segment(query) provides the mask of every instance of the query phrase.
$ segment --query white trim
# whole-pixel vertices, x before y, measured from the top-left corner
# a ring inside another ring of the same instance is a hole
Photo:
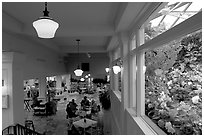
[[[133,117],[133,118],[137,124],[141,129],[144,133],[146,135],[157,135],[151,128],[147,123],[146,125],[146,123],[143,119],[142,117]]]
[[[121,102],[121,92],[119,91],[113,91],[113,92],[120,102]]]
[[[150,118],[145,115],[143,116],[141,116],[145,123],[153,130],[154,130],[155,133],[159,135],[166,135],[166,134],[163,130],[159,128],[160,127],[156,125]]]
[[[137,116],[144,115],[145,113],[145,79],[143,71],[144,61],[145,63],[144,57],[144,53],[142,52],[138,52],[136,55],[136,112]],[[144,43],[144,28],[142,25],[141,29],[138,30],[136,37],[137,41],[136,46],[136,50],[139,46],[140,48],[140,45]]]
[[[196,31],[200,29],[202,29],[202,12],[200,12],[195,15],[181,23],[172,28],[161,34],[149,41],[137,48],[132,51],[134,53],[132,54],[137,54],[137,52],[144,50],[153,49],[159,47],[172,41],[180,38],[188,34]]]

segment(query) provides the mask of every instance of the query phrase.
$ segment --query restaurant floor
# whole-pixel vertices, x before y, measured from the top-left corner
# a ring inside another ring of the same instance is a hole
[[[29,111],[31,112],[25,110],[25,119],[29,120],[33,120],[34,126],[36,131],[42,134],[49,135],[67,135],[68,133],[67,127],[68,123],[68,121],[66,118],[66,111],[65,111],[68,101],[75,99],[76,103],[79,104],[85,95],[90,99],[95,99],[98,105],[99,103],[98,93],[92,94],[87,94],[69,93],[65,92],[61,95],[57,97],[61,98],[59,102],[58,100],[57,107],[57,111],[55,115],[47,116],[37,116],[33,115],[33,111]],[[67,100],[64,100],[64,98],[67,98]]]

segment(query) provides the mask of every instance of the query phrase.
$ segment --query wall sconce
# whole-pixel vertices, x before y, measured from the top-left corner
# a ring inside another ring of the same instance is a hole
[[[114,67],[113,65],[113,70],[114,74],[118,74],[121,70],[120,66],[116,65]]]
[[[109,68],[105,68],[105,70],[108,74],[110,70]]]

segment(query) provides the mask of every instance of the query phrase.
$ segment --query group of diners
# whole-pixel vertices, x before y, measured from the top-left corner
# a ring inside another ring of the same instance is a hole
[[[90,102],[87,97],[88,96],[83,96],[85,97],[81,100],[80,105],[82,107],[78,107],[78,105],[73,98],[67,105],[66,109],[67,115],[67,119],[70,118],[76,117],[81,115],[78,115],[82,112],[85,112],[86,113],[84,117],[87,116],[87,112],[91,112],[90,113],[89,115],[94,114],[100,111],[100,105],[97,105],[96,101],[93,98]]]

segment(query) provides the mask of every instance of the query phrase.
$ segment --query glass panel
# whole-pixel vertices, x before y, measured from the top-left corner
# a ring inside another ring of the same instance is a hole
[[[169,2],[166,6],[157,13],[153,19],[149,22],[145,28],[145,42],[161,34],[167,30],[175,26],[192,16],[199,12],[201,10],[202,4],[199,4],[199,2]]]
[[[167,134],[182,135],[202,135],[202,32],[201,30],[186,36],[178,40],[173,41],[169,43],[164,46],[151,50],[145,53],[145,64],[146,68],[145,77],[145,114]]]

